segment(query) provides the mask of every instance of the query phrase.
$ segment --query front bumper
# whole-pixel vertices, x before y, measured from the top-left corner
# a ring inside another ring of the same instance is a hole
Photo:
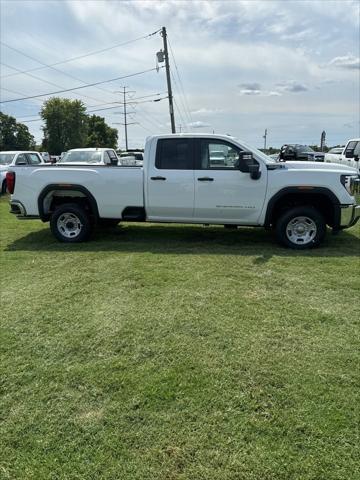
[[[360,205],[341,205],[340,208],[340,227],[343,228],[348,228],[356,224],[360,217]]]

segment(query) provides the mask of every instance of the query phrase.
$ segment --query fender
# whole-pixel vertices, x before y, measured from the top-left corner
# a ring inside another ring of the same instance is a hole
[[[338,199],[334,193],[329,189],[325,187],[307,186],[299,187],[293,186],[295,187],[286,187],[278,191],[269,201],[267,207],[264,224],[265,227],[269,227],[271,224],[272,215],[274,207],[277,201],[286,195],[290,194],[294,194],[301,195],[305,197],[310,194],[320,194],[326,197],[330,200],[334,207],[334,226],[338,226],[340,223],[340,218],[341,214],[340,203]]]
[[[90,193],[88,189],[81,185],[75,184],[49,184],[42,190],[38,198],[38,207],[39,215],[40,219],[44,222],[49,220],[49,215],[44,212],[43,204],[45,199],[46,195],[52,191],[56,190],[60,190],[64,191],[73,190],[78,191],[84,194],[87,199],[90,203],[93,212],[97,220],[99,217],[99,213],[97,203],[95,197]]]

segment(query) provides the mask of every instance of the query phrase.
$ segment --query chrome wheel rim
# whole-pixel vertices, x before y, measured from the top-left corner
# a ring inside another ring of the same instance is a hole
[[[305,245],[311,242],[315,239],[317,232],[317,227],[315,222],[311,218],[304,216],[299,216],[290,220],[286,228],[286,234],[289,241],[297,245]]]
[[[83,226],[78,216],[72,213],[65,213],[60,215],[57,221],[57,227],[59,231],[64,237],[69,238],[73,238],[79,235]]]

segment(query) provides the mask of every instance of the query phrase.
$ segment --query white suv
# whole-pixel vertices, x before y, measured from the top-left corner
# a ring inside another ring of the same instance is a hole
[[[18,165],[30,165],[45,164],[44,160],[41,155],[37,152],[33,151],[0,151],[0,193],[6,193],[6,173],[11,166]]]

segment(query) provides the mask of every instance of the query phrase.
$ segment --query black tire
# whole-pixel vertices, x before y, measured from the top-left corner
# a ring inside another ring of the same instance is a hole
[[[1,194],[3,194],[3,195],[7,193],[7,186],[6,181],[5,179],[2,183],[1,188]]]
[[[321,213],[316,208],[309,206],[305,206],[301,207],[295,207],[286,211],[281,215],[276,224],[276,236],[279,243],[289,248],[300,250],[317,247],[324,239],[326,232],[326,223]]]
[[[69,203],[58,206],[52,215],[50,221],[50,228],[52,233],[59,241],[67,243],[79,243],[87,240],[91,232],[91,224],[89,216],[85,210],[79,205],[73,203]]]

